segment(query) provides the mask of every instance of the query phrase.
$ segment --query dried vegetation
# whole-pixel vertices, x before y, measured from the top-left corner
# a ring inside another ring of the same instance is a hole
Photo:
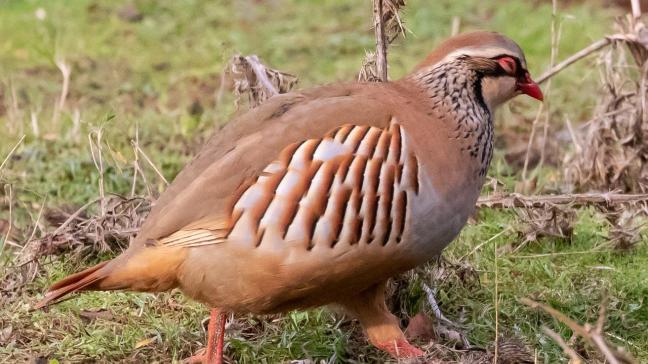
[[[648,77],[648,32],[638,16],[629,16],[618,23],[619,32],[596,43],[549,70],[541,79],[545,80],[592,52],[598,53],[602,86],[600,102],[591,119],[576,130],[567,122],[574,149],[564,156],[564,178],[566,182],[566,194],[525,196],[516,194],[493,194],[478,201],[479,209],[514,209],[521,224],[513,229],[520,235],[515,250],[546,237],[571,240],[578,209],[592,207],[605,216],[610,225],[608,240],[610,247],[629,249],[638,241],[648,202],[648,112],[646,102],[646,81]],[[13,250],[12,264],[0,283],[0,303],[18,294],[22,288],[36,277],[43,257],[62,254],[72,260],[125,246],[141,224],[149,209],[152,197],[137,197],[133,186],[132,197],[101,196],[83,206],[42,212],[43,217],[54,230],[40,237],[17,231],[8,220],[0,220],[0,232],[5,235],[4,242],[24,239],[26,243]],[[425,344],[428,363],[452,361],[471,363],[532,363],[536,361],[529,344],[512,335],[498,333],[492,347],[480,348],[472,346],[466,337],[467,328],[460,317],[458,324],[446,318],[439,308],[433,287],[439,284],[480,287],[479,273],[462,258],[454,263],[444,259],[394,279],[390,286],[390,307],[401,316],[409,337]],[[289,91],[297,84],[297,77],[265,66],[255,55],[237,56],[232,58],[220,81],[222,91],[226,75],[230,77],[237,100],[246,97],[251,108],[275,95]],[[595,351],[594,362],[636,363],[625,350],[609,345],[603,332],[607,300],[603,300],[596,325],[581,325],[547,305],[523,298],[523,303],[543,310],[570,328],[575,338],[566,343],[559,334],[545,327],[544,332],[562,347],[571,363],[587,362],[575,347],[580,339]],[[374,25],[376,29],[376,52],[368,52],[358,77],[359,81],[385,81],[387,47],[406,31],[399,13],[406,4],[403,0],[374,0]],[[267,330],[262,322],[240,317],[229,329],[242,338],[259,335]],[[411,287],[428,302],[425,307],[411,307]],[[99,173],[103,176],[100,135],[95,135],[95,144],[99,150],[98,158],[92,153]],[[162,175],[134,141],[135,154],[144,158],[163,180]],[[355,324],[344,321],[340,324],[357,331]],[[64,105],[67,92],[63,86],[60,103]],[[134,168],[145,178],[136,158]],[[0,166],[0,171],[13,152],[14,148]],[[40,214],[33,230],[39,226]],[[64,76],[66,67],[59,66]],[[0,343],[5,334],[0,330]]]

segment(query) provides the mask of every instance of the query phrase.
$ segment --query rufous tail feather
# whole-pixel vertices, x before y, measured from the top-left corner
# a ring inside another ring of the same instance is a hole
[[[100,263],[92,267],[69,276],[51,286],[43,299],[36,304],[33,308],[38,309],[53,303],[64,296],[74,292],[89,290],[128,290],[144,292],[159,292],[168,290],[178,286],[178,272],[187,255],[187,249],[182,247],[155,246],[151,247],[136,248],[128,251],[112,260]]]
[[[45,295],[45,297],[34,306],[35,309],[39,309],[48,305],[54,301],[70,293],[86,289],[100,280],[106,277],[108,273],[105,267],[112,261],[105,261],[77,273],[71,275],[57,282],[51,286]]]

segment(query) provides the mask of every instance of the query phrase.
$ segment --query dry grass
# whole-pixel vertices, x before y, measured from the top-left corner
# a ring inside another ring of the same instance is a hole
[[[193,353],[202,343],[204,332],[195,323],[206,314],[204,310],[172,293],[153,296],[91,294],[68,302],[47,313],[30,313],[25,306],[39,294],[47,283],[114,250],[122,249],[139,225],[158,189],[166,184],[163,172],[172,176],[168,166],[156,165],[160,152],[151,141],[151,132],[140,140],[138,127],[131,144],[133,172],[124,189],[130,198],[111,195],[110,178],[117,173],[108,160],[112,152],[106,142],[112,136],[93,133],[89,144],[94,148],[89,161],[94,169],[92,202],[56,213],[40,202],[17,240],[28,242],[11,249],[1,293],[1,302],[13,315],[10,320],[0,319],[0,344],[18,348],[9,354],[12,360],[51,355],[73,361],[82,361],[91,358],[130,362],[178,359]],[[518,218],[527,229],[519,229],[499,214],[466,230],[484,230],[453,245],[462,256],[458,259],[446,259],[395,280],[391,305],[406,325],[418,313],[432,318],[433,335],[418,342],[427,349],[427,362],[465,362],[469,363],[504,362],[533,362],[537,360],[529,346],[541,351],[540,358],[558,358],[542,343],[545,337],[531,328],[542,326],[531,314],[516,307],[508,275],[524,276],[525,269],[544,260],[540,253],[529,255],[528,262],[513,266],[505,246],[514,245],[514,252],[532,251],[541,244],[556,244],[571,237],[585,205],[593,205],[619,221],[633,218],[622,213],[630,202],[615,204],[609,194],[594,193],[596,201],[580,203],[570,200],[563,204],[554,200],[529,203],[522,197],[508,196],[501,204],[519,208]],[[388,359],[368,347],[356,323],[331,317],[325,310],[267,318],[237,317],[229,326],[228,357],[244,362],[275,361],[298,357],[326,358],[327,362],[354,360],[362,362],[379,362]],[[256,56],[236,56],[228,67],[238,97],[246,97],[252,107],[275,94],[289,91],[297,81],[294,76],[263,66]],[[63,79],[53,105],[59,105],[61,123],[69,116],[77,129],[70,135],[78,137],[79,117],[72,117],[79,98],[69,71],[66,86],[64,69],[59,66]],[[389,42],[404,31],[397,9],[405,3],[385,1],[383,12]],[[643,86],[637,83],[638,68],[619,61],[615,70],[627,73],[626,84],[616,84],[615,92],[622,92],[634,82],[635,99]],[[558,292],[558,282],[547,280],[535,299],[570,302],[570,295]],[[622,306],[612,312],[612,332],[624,336],[626,322],[617,318],[627,314]],[[618,238],[637,243],[640,230],[621,227]],[[15,131],[20,129],[18,118],[24,105],[16,101],[9,104]],[[222,71],[215,97],[219,100],[227,84]],[[627,147],[618,137],[611,145],[600,144],[614,151]],[[5,234],[15,236],[13,207]],[[490,295],[493,279],[491,268],[497,264],[498,274],[494,281],[496,295]],[[16,195],[10,188],[4,196],[12,208]],[[38,134],[44,135],[43,123],[34,112]],[[624,108],[635,107],[640,100],[624,100]],[[193,102],[188,108],[190,116],[199,114]],[[495,204],[483,208],[482,215],[493,212]],[[486,253],[490,256],[487,265],[478,263]],[[621,115],[637,122],[637,117],[623,111]],[[156,173],[147,180],[146,165]],[[157,187],[151,182],[156,174],[162,183]],[[5,163],[15,153],[13,148],[0,169],[4,173]],[[614,229],[609,229],[609,241],[616,240]],[[97,310],[79,311],[80,307],[102,307]],[[128,344],[109,342],[119,336]],[[365,72],[365,77],[376,78],[378,73]],[[149,97],[137,102],[148,107]],[[176,113],[178,109],[162,107],[166,112]],[[561,307],[569,312],[579,310],[575,307]],[[474,247],[465,243],[467,239],[474,239]],[[584,184],[582,190],[589,191],[592,185]],[[136,22],[149,15],[140,13]],[[559,251],[545,254],[573,254]],[[580,140],[578,147],[590,143]],[[497,329],[484,326],[494,323]],[[497,312],[495,320],[488,315]],[[605,158],[600,166],[607,167]]]
[[[540,308],[562,323],[568,326],[573,331],[574,335],[570,341],[574,341],[578,336],[584,340],[600,354],[600,358],[596,358],[596,362],[604,362],[612,364],[639,364],[624,348],[611,346],[606,339],[604,331],[608,301],[607,294],[604,292],[602,301],[599,308],[598,318],[595,325],[587,323],[583,325],[579,324],[559,311],[549,306],[534,301],[527,298],[522,299],[522,302],[534,308]],[[574,364],[581,363],[585,360],[567,343],[564,342],[560,336],[551,329],[544,327],[543,329],[550,337],[558,342],[565,352],[570,358],[570,362]]]
[[[575,151],[566,158],[565,180],[577,190],[620,190],[624,192],[645,192],[648,185],[648,127],[646,105],[646,88],[648,51],[645,44],[641,43],[648,30],[637,20],[630,18],[619,23],[622,32],[609,38],[614,42],[614,46],[600,52],[601,81],[604,91],[593,117],[578,131],[572,134]],[[626,51],[631,52],[634,62],[628,62]]]
[[[406,4],[405,0],[373,0],[374,5],[373,24],[375,33],[376,45],[376,51],[366,51],[365,57],[360,71],[357,77],[358,82],[384,82],[388,80],[387,48],[400,36],[405,37],[407,31],[402,20],[400,13],[404,8]]]
[[[234,82],[234,93],[237,98],[237,107],[238,101],[243,95],[247,95],[250,108],[256,107],[264,101],[275,95],[288,92],[297,84],[298,80],[296,76],[271,68],[263,64],[256,55],[246,56],[236,55],[230,61],[230,66],[229,70]]]

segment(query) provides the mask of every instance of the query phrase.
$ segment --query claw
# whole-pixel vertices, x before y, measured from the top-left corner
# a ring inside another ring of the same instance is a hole
[[[406,339],[402,338],[402,339],[393,340],[388,342],[377,344],[376,347],[388,353],[395,358],[414,358],[419,357],[425,355],[425,352],[418,348],[410,344]]]

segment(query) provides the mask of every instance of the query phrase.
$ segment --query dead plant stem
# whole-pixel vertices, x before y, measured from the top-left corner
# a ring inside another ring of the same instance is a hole
[[[7,193],[9,200],[9,210],[8,227],[6,232],[1,246],[0,247],[0,259],[4,252],[5,247],[9,240],[12,229],[13,215],[13,193],[11,184],[5,184],[5,191],[8,189],[9,192]]]
[[[373,0],[373,15],[376,44],[376,67],[378,76],[382,82],[388,82],[387,57],[387,48],[384,23],[383,18],[383,0]]]
[[[572,64],[585,57],[593,53],[610,44],[614,36],[601,39],[584,48],[561,62],[552,67],[548,70],[543,73],[536,81],[539,84],[541,84],[548,80]]]
[[[548,136],[549,122],[551,111],[551,79],[548,80],[545,90],[546,100],[546,108],[543,129],[543,135],[540,159],[535,169],[539,171],[542,167],[544,163],[546,154],[546,145]],[[552,10],[551,33],[551,47],[550,66],[552,67],[555,65],[557,56],[561,33],[560,27],[556,30],[557,18],[557,0],[552,0]],[[530,151],[527,148],[527,153]]]
[[[480,208],[542,208],[549,204],[558,205],[571,205],[576,207],[606,203],[611,205],[627,203],[648,202],[648,194],[627,194],[611,192],[606,193],[594,193],[572,194],[550,195],[539,195],[527,196],[515,193],[498,196],[486,196],[480,197],[476,205]]]
[[[71,71],[71,67],[61,58],[56,59],[55,63],[62,75],[63,79],[61,90],[59,97],[58,102],[55,106],[53,119],[53,123],[55,127],[56,127],[60,119],[60,114],[64,108],[65,104],[69,91],[69,86]]]
[[[577,354],[575,350],[568,345],[562,338],[561,336],[552,330],[547,327],[543,326],[542,329],[544,333],[555,341],[562,348],[564,352],[570,359],[570,364],[582,364],[581,357]]]
[[[278,94],[279,93],[272,83],[269,79],[265,71],[265,67],[261,63],[260,59],[256,55],[246,56],[245,58],[251,67],[257,79],[263,86],[267,91],[270,97]]]
[[[88,134],[92,158],[99,175],[98,185],[100,197],[100,206],[101,216],[105,216],[106,210],[106,206],[104,186],[104,169],[102,153],[102,142],[101,140],[103,132],[102,127]]]
[[[30,241],[32,241],[33,237],[34,237],[44,210],[45,204],[46,206],[47,197],[44,197],[42,203],[41,202],[41,207],[38,214],[31,233],[29,237],[25,242],[26,243],[22,246],[21,253],[22,253]]]
[[[532,129],[529,138],[525,157],[524,166],[523,164],[522,178],[521,176],[522,181],[527,181],[527,174],[529,162],[530,154],[531,147],[532,147],[535,136],[537,124],[544,109],[544,102],[539,107],[535,118],[532,124]]]
[[[59,234],[74,220],[79,217],[79,215],[89,207],[99,201],[99,199],[95,199],[88,202],[82,206],[78,209],[63,222],[51,235],[51,236],[55,236]]]
[[[495,238],[494,247],[494,262],[495,268],[494,272],[495,286],[495,290],[494,294],[495,300],[494,304],[495,314],[495,330],[494,351],[494,355],[493,364],[498,364],[499,344],[499,296],[498,273],[498,262],[497,245],[497,241]]]
[[[25,137],[24,133],[21,138],[19,140],[13,147],[9,152],[0,165],[0,172],[2,171],[4,167],[7,162],[12,156],[20,145],[21,145],[25,138]]]
[[[132,144],[136,149],[142,155],[146,161],[155,172],[158,176],[165,184],[166,186],[170,185],[168,181],[161,172],[147,155],[142,149],[139,145],[132,141]]]
[[[136,146],[139,146],[139,125],[140,124],[136,123],[135,128],[135,138],[134,142],[133,152],[134,150],[133,171],[133,176],[130,196],[131,198],[135,196],[136,185],[137,183],[138,167],[139,153]]]
[[[511,231],[513,227],[509,226],[507,228],[497,233],[487,240],[481,243],[474,248],[468,253],[459,258],[459,262],[463,261],[465,258],[473,254],[485,245],[493,241],[501,236],[507,232]]]

